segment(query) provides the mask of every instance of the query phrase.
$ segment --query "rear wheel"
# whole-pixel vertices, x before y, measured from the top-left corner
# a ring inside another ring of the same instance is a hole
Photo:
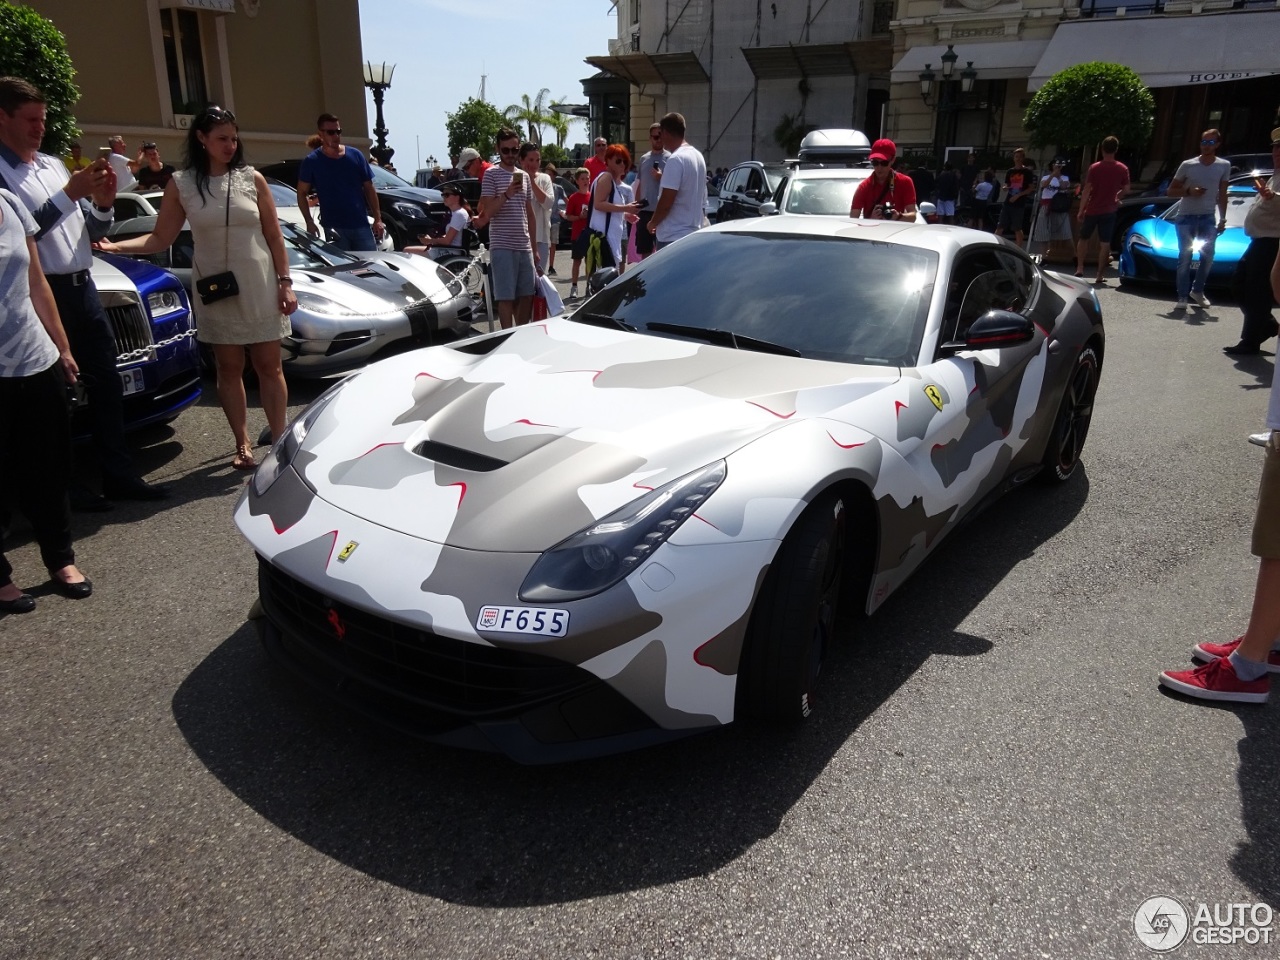
[[[844,500],[833,492],[818,497],[802,514],[778,550],[758,596],[746,634],[738,678],[737,711],[740,717],[776,724],[795,724],[809,716],[815,704],[815,689],[823,665],[831,648],[846,570],[847,512]]]
[[[1057,413],[1042,462],[1044,467],[1040,476],[1050,483],[1065,482],[1076,472],[1090,425],[1100,368],[1095,347],[1090,345],[1082,349],[1075,362]]]

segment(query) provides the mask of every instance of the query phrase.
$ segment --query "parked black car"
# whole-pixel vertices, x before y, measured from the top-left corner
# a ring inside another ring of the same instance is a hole
[[[758,161],[746,161],[731,168],[720,188],[716,222],[760,216],[760,205],[773,201],[775,192],[790,168],[787,163],[766,163]]]
[[[449,213],[438,190],[417,187],[375,165],[371,167],[375,189],[378,195],[381,215],[397,250],[416,243],[420,235],[440,236],[447,225]],[[297,185],[301,158],[270,163],[256,169],[266,177],[277,179],[289,185]]]

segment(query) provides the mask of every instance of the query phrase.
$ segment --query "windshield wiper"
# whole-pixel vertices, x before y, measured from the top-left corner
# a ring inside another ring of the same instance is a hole
[[[802,357],[801,351],[784,345],[720,329],[714,329],[662,322],[649,322],[645,328],[649,331],[673,333],[701,340],[716,345],[796,357]]]
[[[615,328],[634,332],[637,328],[625,321],[609,315],[590,313],[575,313],[571,318],[577,322],[581,322],[591,325]]]

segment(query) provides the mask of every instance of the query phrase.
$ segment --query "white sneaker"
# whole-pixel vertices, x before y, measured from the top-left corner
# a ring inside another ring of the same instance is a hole
[[[1175,312],[1184,311],[1188,308],[1188,301],[1185,299],[1179,299],[1176,303],[1173,309]]]
[[[579,297],[578,288],[576,284],[570,286],[569,297],[571,299],[576,299]]]
[[[1212,305],[1203,292],[1199,292],[1192,290],[1189,298],[1202,308],[1208,308]]]
[[[1266,447],[1271,437],[1271,430],[1250,434],[1248,438],[1249,443],[1263,447]]]

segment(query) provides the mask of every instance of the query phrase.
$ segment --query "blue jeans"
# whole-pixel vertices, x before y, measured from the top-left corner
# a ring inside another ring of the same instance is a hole
[[[1190,273],[1194,239],[1205,238],[1199,253],[1199,260],[1194,287],[1196,292],[1202,294],[1213,262],[1217,235],[1217,221],[1213,213],[1177,216],[1175,223],[1179,244],[1179,257],[1176,278],[1178,300],[1186,300],[1192,289]]]
[[[367,225],[363,227],[351,228],[329,228],[335,238],[334,243],[345,251],[375,251],[377,247],[371,227]]]

